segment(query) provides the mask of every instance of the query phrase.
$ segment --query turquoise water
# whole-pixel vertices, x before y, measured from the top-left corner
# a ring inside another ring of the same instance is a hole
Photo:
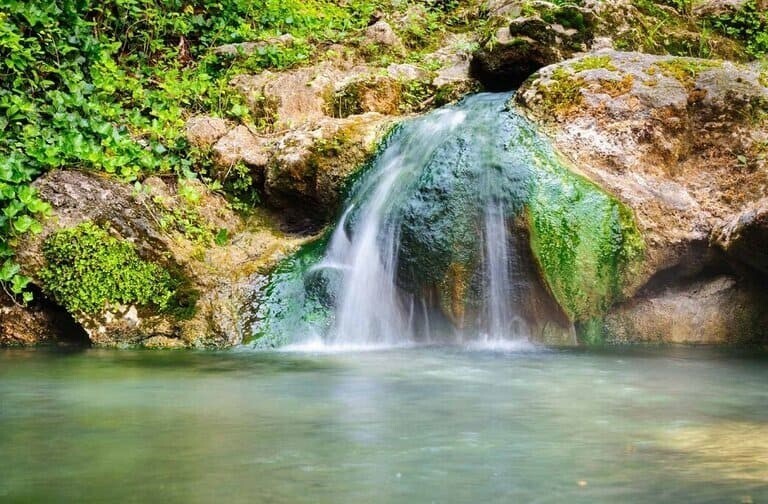
[[[7,350],[0,352],[0,502],[164,502],[375,503],[616,502],[768,502],[768,362],[767,356],[700,349],[613,349],[602,351],[534,351],[511,353],[450,347],[422,347],[379,351],[326,354],[237,351],[217,353],[85,350],[78,352]]]

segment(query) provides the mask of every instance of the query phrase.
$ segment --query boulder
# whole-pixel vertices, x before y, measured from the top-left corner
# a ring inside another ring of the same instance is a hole
[[[402,48],[402,42],[389,24],[383,20],[379,20],[365,29],[365,36],[368,42],[375,44],[396,48]]]
[[[426,57],[441,67],[435,72],[412,64],[401,63],[379,68],[359,60],[341,50],[329,51],[330,55],[312,66],[275,73],[266,71],[256,75],[241,75],[232,80],[232,85],[245,98],[259,126],[238,125],[221,136],[212,147],[215,176],[225,180],[234,165],[241,162],[248,168],[267,205],[280,210],[286,229],[297,231],[315,231],[337,213],[348,178],[369,159],[382,139],[396,122],[412,113],[454,100],[477,87],[469,72],[468,40],[465,35],[447,39],[445,47]],[[195,123],[187,129],[195,131]]]
[[[709,279],[697,280],[689,284],[672,286],[659,292],[636,298],[613,309],[605,318],[604,329],[606,340],[612,343],[624,343],[633,342],[695,344],[749,343],[763,341],[768,337],[768,312],[764,308],[768,300],[768,295],[763,288],[748,286],[737,278],[725,274]]]
[[[150,304],[129,304],[109,300],[95,312],[72,308],[69,315],[87,334],[92,343],[101,346],[139,345],[153,337],[174,338],[176,346],[229,346],[241,340],[240,318],[246,307],[244,290],[250,276],[271,266],[300,242],[268,228],[250,226],[231,210],[225,200],[196,181],[170,182],[153,176],[136,187],[99,174],[60,170],[47,173],[33,184],[43,199],[52,205],[52,216],[46,220],[42,234],[26,237],[16,248],[17,259],[23,271],[46,296],[39,302],[73,307],[69,299],[58,299],[42,273],[49,263],[45,250],[52,237],[65,230],[80,229],[86,222],[95,225],[111,243],[128,243],[140,260],[174,279],[173,310],[161,310]],[[73,281],[77,282],[79,270],[75,270]],[[87,262],[88,256],[74,260]]]
[[[212,146],[219,139],[226,134],[229,128],[227,122],[223,119],[215,117],[205,116],[194,116],[188,120],[185,126],[186,130],[186,137],[189,142],[196,147],[205,148]]]
[[[657,56],[608,50],[590,54],[545,68],[525,83],[514,99],[521,109],[547,132],[558,149],[574,163],[575,169],[631,208],[646,243],[645,258],[633,281],[624,290],[627,298],[637,297],[635,309],[621,313],[645,316],[658,306],[668,306],[680,318],[688,317],[687,304],[676,302],[691,295],[691,286],[712,271],[724,271],[738,280],[751,276],[744,268],[763,268],[760,251],[766,244],[760,209],[768,187],[765,147],[768,143],[768,90],[758,68],[729,62]],[[722,311],[734,311],[725,294],[707,295],[709,306],[719,302]],[[658,292],[666,287],[678,293],[645,299],[649,291]],[[741,301],[752,295],[738,283]],[[744,310],[754,309],[759,305],[743,301]],[[731,338],[721,330],[714,337]],[[638,321],[636,328],[651,327]],[[720,249],[731,255],[725,258]]]

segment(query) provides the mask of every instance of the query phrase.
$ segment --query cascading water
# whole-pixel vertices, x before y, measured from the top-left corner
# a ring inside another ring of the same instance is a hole
[[[509,221],[517,214],[527,189],[529,167],[515,159],[515,153],[507,145],[516,129],[505,109],[509,94],[480,94],[412,121],[396,130],[367,171],[352,189],[347,206],[329,240],[323,255],[301,274],[303,287],[281,293],[317,314],[327,308],[329,316],[308,316],[309,323],[290,323],[290,331],[302,333],[306,341],[311,335],[329,345],[352,346],[398,345],[415,342],[478,339],[489,342],[504,340],[526,341],[528,335],[516,303],[522,279],[514,278],[518,272],[514,238]],[[453,314],[453,324],[471,331],[455,331],[442,312],[447,305],[456,304],[457,300],[441,300],[439,291],[452,270],[466,274],[455,282],[461,285],[469,305]],[[289,340],[302,341],[292,335]]]
[[[356,198],[338,224],[325,257],[314,269],[337,269],[342,275],[341,286],[335,308],[335,320],[326,338],[327,342],[343,345],[374,345],[403,343],[418,339],[414,297],[403,293],[397,286],[400,229],[401,223],[393,207],[397,200],[397,196],[410,187],[447,136],[464,122],[466,115],[462,110],[445,109],[422,120],[419,128],[405,142],[390,146],[382,153],[370,178],[366,180],[359,191],[365,198]],[[348,218],[354,211],[356,219],[348,226]],[[425,323],[429,316],[419,316]]]
[[[346,208],[330,236],[310,244],[281,264],[259,291],[253,342],[259,348],[311,342],[331,346],[386,346],[425,342],[461,342],[493,345],[526,342],[533,332],[536,340],[562,343],[573,339],[573,327],[552,293],[587,307],[613,294],[622,263],[624,236],[633,229],[624,224],[620,204],[565,168],[550,146],[525,119],[507,107],[511,94],[482,93],[399,125],[385,142],[379,153],[350,189]],[[581,271],[589,274],[597,295],[578,291]],[[542,282],[540,272],[559,274]]]

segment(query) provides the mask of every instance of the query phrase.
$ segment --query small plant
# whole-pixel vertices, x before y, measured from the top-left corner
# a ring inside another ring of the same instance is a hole
[[[143,260],[130,242],[113,237],[104,229],[90,222],[86,222],[75,227],[58,231],[46,239],[43,246],[43,254],[47,264],[39,273],[44,286],[44,290],[69,311],[75,313],[94,314],[114,303],[154,307],[160,311],[171,310],[178,283],[167,270],[154,263]]]
[[[588,70],[599,69],[604,69],[612,71],[616,71],[617,69],[613,64],[609,56],[587,56],[579,60],[578,60],[571,64],[571,68],[576,72],[580,72]]]
[[[581,105],[583,101],[583,97],[581,90],[584,85],[584,79],[575,76],[563,67],[558,67],[552,73],[550,82],[542,88],[543,99],[546,107],[553,111],[556,115],[561,117],[569,114]]]
[[[674,78],[680,82],[690,91],[695,87],[695,82],[699,74],[704,71],[722,67],[722,61],[712,60],[701,60],[681,58],[673,58],[656,64],[659,68],[662,74]]]
[[[747,54],[754,58],[768,54],[768,11],[759,7],[757,0],[749,0],[738,10],[709,18],[708,24],[715,30],[725,35],[736,39],[744,43]]]

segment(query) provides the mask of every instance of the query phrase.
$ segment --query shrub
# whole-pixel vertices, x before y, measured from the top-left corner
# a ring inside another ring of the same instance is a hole
[[[162,311],[172,308],[172,303],[178,283],[169,272],[158,265],[141,259],[132,244],[109,235],[107,231],[89,221],[74,227],[56,232],[46,239],[43,246],[43,253],[47,264],[39,273],[44,286],[44,290],[69,311],[93,314],[114,303],[150,306]]]

